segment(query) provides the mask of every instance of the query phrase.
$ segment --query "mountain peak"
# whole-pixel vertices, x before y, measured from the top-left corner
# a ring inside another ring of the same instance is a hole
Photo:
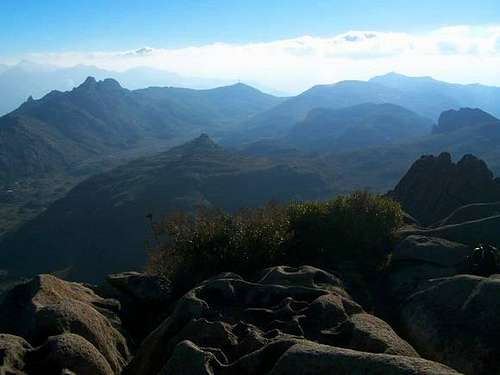
[[[392,84],[390,85],[406,83],[409,84],[411,83],[416,84],[414,83],[436,82],[433,78],[429,76],[407,76],[393,71],[385,74],[373,77],[368,81],[372,82],[384,84]]]
[[[87,90],[92,89],[115,90],[122,89],[122,87],[119,83],[119,82],[114,79],[110,78],[105,79],[101,81],[97,81],[93,76],[89,76],[81,85],[76,88],[80,90],[83,89]]]
[[[219,150],[223,149],[211,139],[206,133],[202,133],[201,135],[194,139],[184,144],[174,148],[170,151],[179,152],[185,155],[196,154],[202,152],[210,152]]]
[[[442,153],[438,157],[427,155],[422,157],[414,163],[389,196],[402,204],[404,209],[423,224],[431,224],[446,217],[458,207],[473,203],[492,202],[500,200],[500,185],[494,179],[493,174],[484,161],[471,154],[464,155],[459,162],[453,163],[450,153]]]
[[[462,108],[458,110],[449,110],[442,113],[439,118],[438,125],[434,128],[433,132],[437,134],[440,133],[448,133],[460,129],[465,128],[480,127],[486,125],[492,125],[496,124],[500,125],[500,120],[486,112],[478,108]]]
[[[122,87],[118,81],[114,79],[110,78],[107,78],[102,81],[99,81],[98,84],[101,88],[113,90],[122,89]]]
[[[86,78],[86,80],[77,88],[92,88],[96,86],[97,82],[95,78],[96,77],[90,76]]]
[[[218,148],[219,146],[210,138],[208,134],[204,133],[203,133],[198,137],[188,143],[197,147],[201,147]]]

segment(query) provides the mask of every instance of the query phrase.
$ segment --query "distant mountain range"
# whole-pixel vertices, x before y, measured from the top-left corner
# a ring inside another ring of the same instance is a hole
[[[304,121],[310,111],[317,108],[338,109],[367,103],[378,104],[389,103],[401,106],[422,116],[437,121],[442,112],[451,109],[459,109],[463,107],[476,107],[500,117],[500,88],[480,85],[467,85],[451,84],[424,77],[408,77],[393,73],[373,78],[368,81],[343,81],[335,84],[315,86],[299,95],[288,99],[279,105],[255,116],[247,121],[244,125],[244,129],[240,134],[231,136],[227,143],[235,142],[246,143],[265,138],[274,138],[283,136],[299,122]]]
[[[336,171],[336,183],[347,190],[367,188],[377,191],[384,191],[390,189],[415,160],[424,154],[439,154],[443,152],[448,152],[458,159],[467,154],[473,154],[486,161],[495,175],[500,175],[500,120],[478,109],[465,109],[451,110],[443,113],[432,134],[396,144],[379,146],[345,152],[330,152],[321,157],[322,162]]]
[[[67,91],[77,86],[89,76],[95,77],[98,81],[107,78],[112,78],[117,80],[125,87],[131,90],[153,86],[171,86],[198,89],[207,89],[232,84],[232,82],[221,80],[181,76],[177,74],[162,70],[144,67],[135,68],[120,72],[101,69],[93,66],[81,65],[64,68],[48,65],[43,65],[25,61],[12,66],[0,65],[0,115],[7,113],[15,109],[29,97],[39,98],[54,90]]]
[[[500,107],[499,103],[500,93],[500,88],[498,87],[475,84],[466,85],[449,83],[436,80],[430,77],[409,77],[395,73],[389,73],[389,74],[372,78],[370,82],[379,84],[399,90],[404,93],[411,96],[414,101],[413,105],[402,105],[419,113],[432,118],[436,120],[440,113],[449,109],[458,109],[464,107],[470,107],[479,108],[500,118]],[[419,110],[416,108],[422,108],[426,110]]]
[[[162,144],[163,148],[184,137],[191,137],[206,130],[216,134],[278,104],[282,100],[242,84],[205,90],[166,88],[152,88],[132,91],[122,88],[116,80],[108,79],[101,81],[89,77],[79,86],[68,92],[53,91],[39,100],[30,98],[16,110],[0,118],[0,181],[76,168],[79,163],[95,158],[105,157],[118,152],[134,152],[142,148],[147,152],[154,151],[157,144]]]

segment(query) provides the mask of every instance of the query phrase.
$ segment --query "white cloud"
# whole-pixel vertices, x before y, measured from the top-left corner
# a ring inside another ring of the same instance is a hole
[[[95,65],[102,68],[120,71],[139,66],[148,66],[190,76],[248,81],[290,92],[298,92],[315,84],[334,82],[345,79],[367,79],[374,75],[394,71],[410,75],[430,75],[443,80],[466,83],[473,82],[500,85],[500,26],[454,26],[437,29],[424,34],[414,34],[397,32],[353,31],[327,38],[321,37],[303,36],[299,38],[262,43],[235,44],[217,43],[202,46],[171,49],[145,47],[130,51],[108,52],[76,52],[31,54],[22,57],[36,62],[64,66],[83,64]]]

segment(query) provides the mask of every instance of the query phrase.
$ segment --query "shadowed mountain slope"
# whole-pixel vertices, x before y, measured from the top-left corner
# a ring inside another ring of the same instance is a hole
[[[320,108],[312,110],[307,116],[305,120],[297,124],[289,133],[285,139],[292,145],[308,150],[321,151],[335,150],[342,151],[386,144],[403,142],[421,136],[430,134],[433,124],[431,120],[422,117],[413,112],[399,106],[391,104],[362,104],[351,107],[335,110]]]
[[[245,206],[258,206],[270,200],[286,201],[325,197],[331,194],[328,186],[320,175],[304,170],[298,165],[272,162],[265,158],[247,157],[222,149],[207,136],[203,135],[193,141],[155,156],[139,159],[103,174],[92,177],[81,183],[34,220],[26,224],[18,231],[7,236],[0,246],[0,264],[15,274],[26,275],[71,267],[70,275],[76,279],[95,280],[104,277],[106,273],[140,267],[145,258],[144,240],[148,238],[150,229],[145,217],[149,212],[156,216],[175,211],[192,211],[197,207],[215,207],[232,210]]]

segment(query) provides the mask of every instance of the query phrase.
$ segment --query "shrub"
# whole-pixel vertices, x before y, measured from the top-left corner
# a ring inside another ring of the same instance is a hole
[[[150,272],[162,274],[184,289],[219,272],[229,271],[248,276],[260,269],[274,265],[283,264],[293,265],[310,264],[330,268],[341,262],[355,262],[363,272],[377,270],[385,263],[392,244],[394,230],[402,224],[402,213],[398,204],[387,198],[362,192],[324,202],[291,203],[287,205],[269,204],[262,208],[241,210],[233,215],[217,210],[201,210],[196,215],[176,214],[168,216],[154,226],[158,245],[151,251],[148,266]]]
[[[402,225],[402,212],[400,206],[390,199],[365,192],[357,192],[347,196],[342,196],[327,202],[313,202],[291,205],[290,210],[290,229],[293,234],[291,243],[288,251],[292,253],[296,262],[300,263],[304,255],[308,257],[311,264],[331,264],[347,261],[355,262],[358,266],[366,271],[379,268],[385,264],[394,239],[394,230]]]
[[[275,204],[269,204],[262,208],[241,210],[232,216],[220,210],[201,210],[194,216],[186,214],[177,214],[166,216],[159,225],[155,224],[155,236],[160,239],[158,247],[151,251],[147,268],[151,272],[164,275],[182,288],[190,286],[206,278],[223,271],[229,271],[247,275],[257,269],[273,265],[279,260],[283,258],[283,244],[286,240],[288,226],[285,207]]]

